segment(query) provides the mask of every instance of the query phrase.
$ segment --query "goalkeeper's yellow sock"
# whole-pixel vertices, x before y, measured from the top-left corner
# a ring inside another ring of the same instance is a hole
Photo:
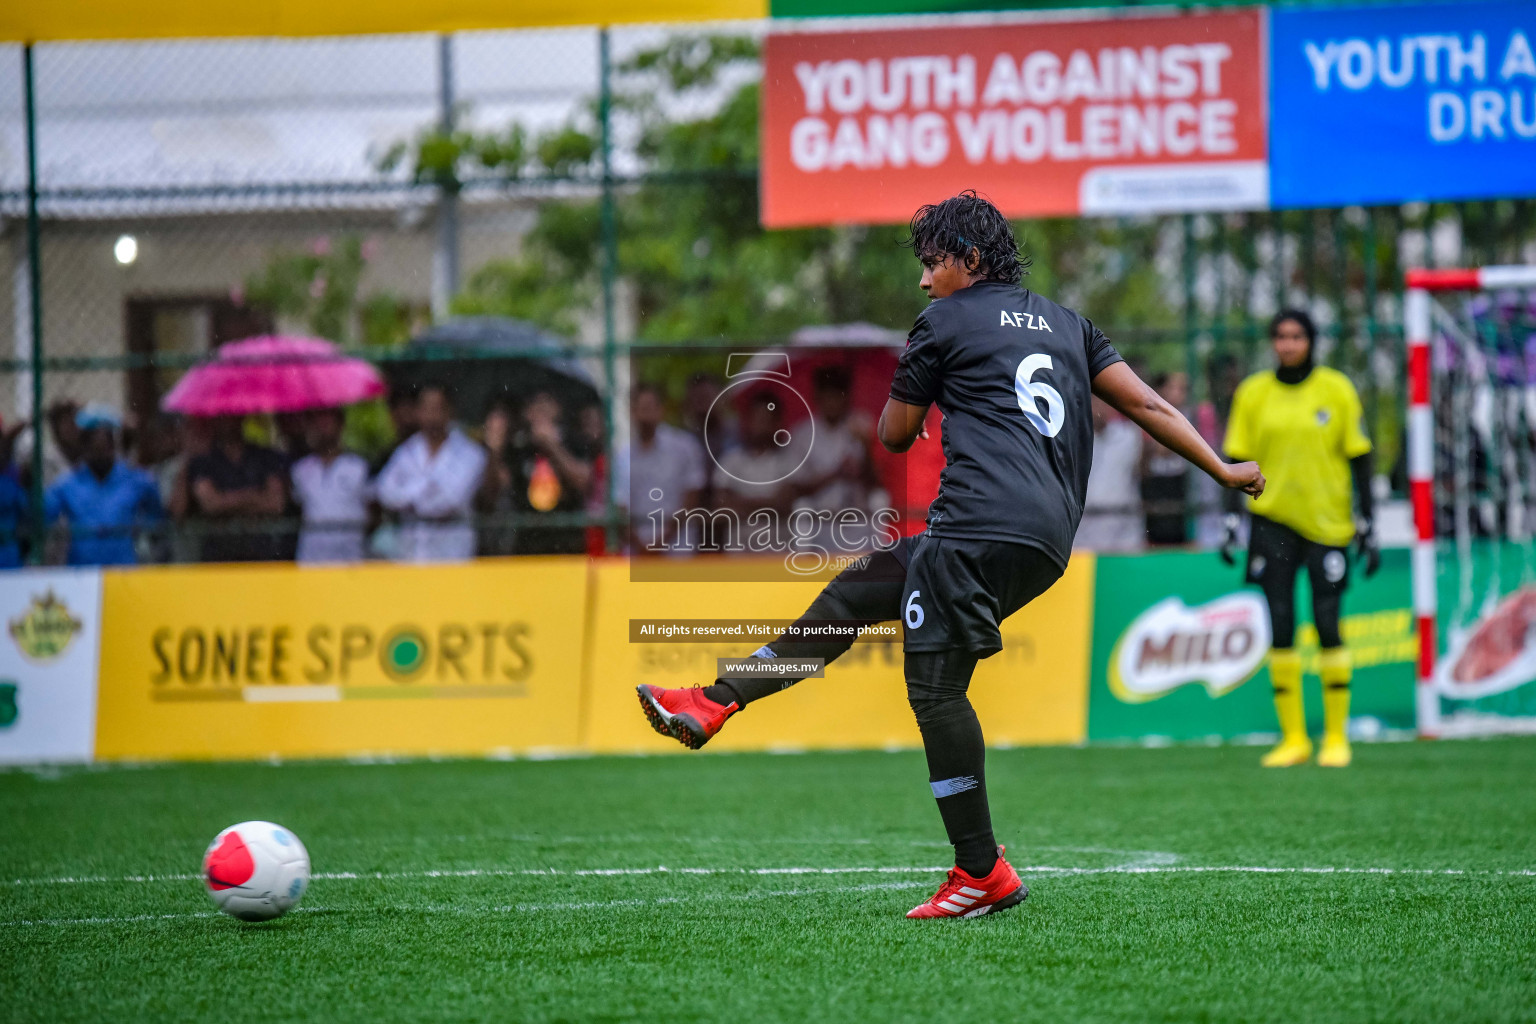
[[[1307,735],[1305,715],[1301,684],[1301,657],[1293,648],[1271,650],[1269,663],[1277,715],[1281,731],[1281,742],[1264,757],[1261,763],[1268,767],[1292,766],[1306,762],[1312,754],[1312,745]]]
[[[1323,685],[1325,721],[1324,736],[1318,758],[1319,766],[1345,767],[1351,763],[1351,752],[1347,734],[1350,700],[1350,687],[1352,676],[1352,664],[1348,648],[1342,647],[1323,649],[1320,656],[1320,673]]]

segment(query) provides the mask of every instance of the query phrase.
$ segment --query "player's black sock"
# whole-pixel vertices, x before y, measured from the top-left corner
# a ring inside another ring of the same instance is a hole
[[[788,688],[801,680],[805,676],[776,676],[757,678],[717,679],[714,684],[704,688],[704,697],[723,705],[736,702],[741,708],[754,701]],[[751,656],[774,659],[779,656],[770,645],[766,645]],[[804,655],[809,658],[818,655]],[[838,651],[832,658],[843,652]]]
[[[703,691],[708,699],[724,704],[734,701],[743,707],[752,702],[788,688],[806,677],[802,674],[771,677],[720,679]],[[827,664],[841,656],[852,645],[853,637],[813,641],[790,641],[781,636],[753,653],[753,657],[778,659],[783,658],[805,659],[820,658]],[[827,617],[815,615],[817,605],[822,603],[822,598],[818,598],[806,615],[796,622],[799,628],[826,623]]]
[[[929,770],[930,784],[956,857],[956,865],[978,879],[990,873],[997,860],[996,842],[992,830],[984,776],[985,751],[983,733],[966,691],[977,659],[964,651],[906,655],[908,695],[922,734]]]
[[[872,553],[865,562],[848,567],[828,584],[794,625],[798,636],[810,629],[830,624],[843,627],[868,625],[898,619],[905,566],[892,551]],[[803,640],[791,639],[787,632],[758,650],[754,656],[787,659],[820,659],[829,664],[848,650],[856,638],[852,634]],[[754,701],[786,689],[805,678],[801,675],[757,678],[717,679],[713,685],[704,688],[704,697],[721,704],[735,702],[743,707]]]

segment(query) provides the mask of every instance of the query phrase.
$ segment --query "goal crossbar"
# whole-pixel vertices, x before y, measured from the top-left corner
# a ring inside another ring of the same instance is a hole
[[[1437,610],[1434,481],[1434,425],[1431,401],[1431,339],[1433,332],[1432,293],[1536,287],[1536,264],[1456,269],[1415,269],[1407,272],[1404,317],[1408,367],[1409,401],[1408,428],[1408,472],[1416,535],[1412,556],[1412,597],[1418,628],[1416,715],[1420,735],[1432,738],[1439,733],[1439,699],[1433,682],[1437,652]]]

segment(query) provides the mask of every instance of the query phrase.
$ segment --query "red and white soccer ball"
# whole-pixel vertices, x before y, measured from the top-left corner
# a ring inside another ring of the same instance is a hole
[[[230,827],[219,833],[207,849],[203,859],[203,878],[215,905],[223,912],[244,921],[255,922],[275,919],[297,906],[306,890],[310,876],[310,860],[304,845],[292,832],[274,823],[263,821],[248,821]]]

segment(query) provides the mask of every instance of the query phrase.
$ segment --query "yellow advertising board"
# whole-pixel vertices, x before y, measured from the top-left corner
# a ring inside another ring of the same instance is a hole
[[[794,619],[811,603],[823,583],[632,582],[626,561],[597,562],[591,650],[591,693],[583,745],[595,752],[678,752],[679,744],[654,733],[639,712],[633,689],[640,682],[671,687],[707,684],[715,678],[716,658],[748,655],[756,644],[722,643],[631,642],[630,619]],[[1053,744],[1082,742],[1086,734],[1087,676],[1094,575],[1093,556],[1078,554],[1057,586],[1002,625],[1004,650],[979,665],[971,691],[989,744]],[[921,740],[906,700],[899,638],[891,641],[862,641],[826,670],[826,678],[805,680],[788,691],[753,704],[710,743],[710,750],[916,747]]]
[[[488,559],[466,565],[299,568],[291,565],[148,568],[104,573],[96,754],[99,759],[232,758],[526,753],[575,750],[579,741],[583,642],[588,626],[589,567],[583,558]]]
[[[30,42],[73,39],[259,36],[299,36],[461,31],[483,29],[766,18],[767,0],[646,0],[640,3],[621,3],[616,0],[522,0],[380,0],[365,4],[349,0],[315,0],[306,4],[282,0],[250,0],[240,3],[213,3],[203,0],[41,0],[0,4],[0,39]]]

